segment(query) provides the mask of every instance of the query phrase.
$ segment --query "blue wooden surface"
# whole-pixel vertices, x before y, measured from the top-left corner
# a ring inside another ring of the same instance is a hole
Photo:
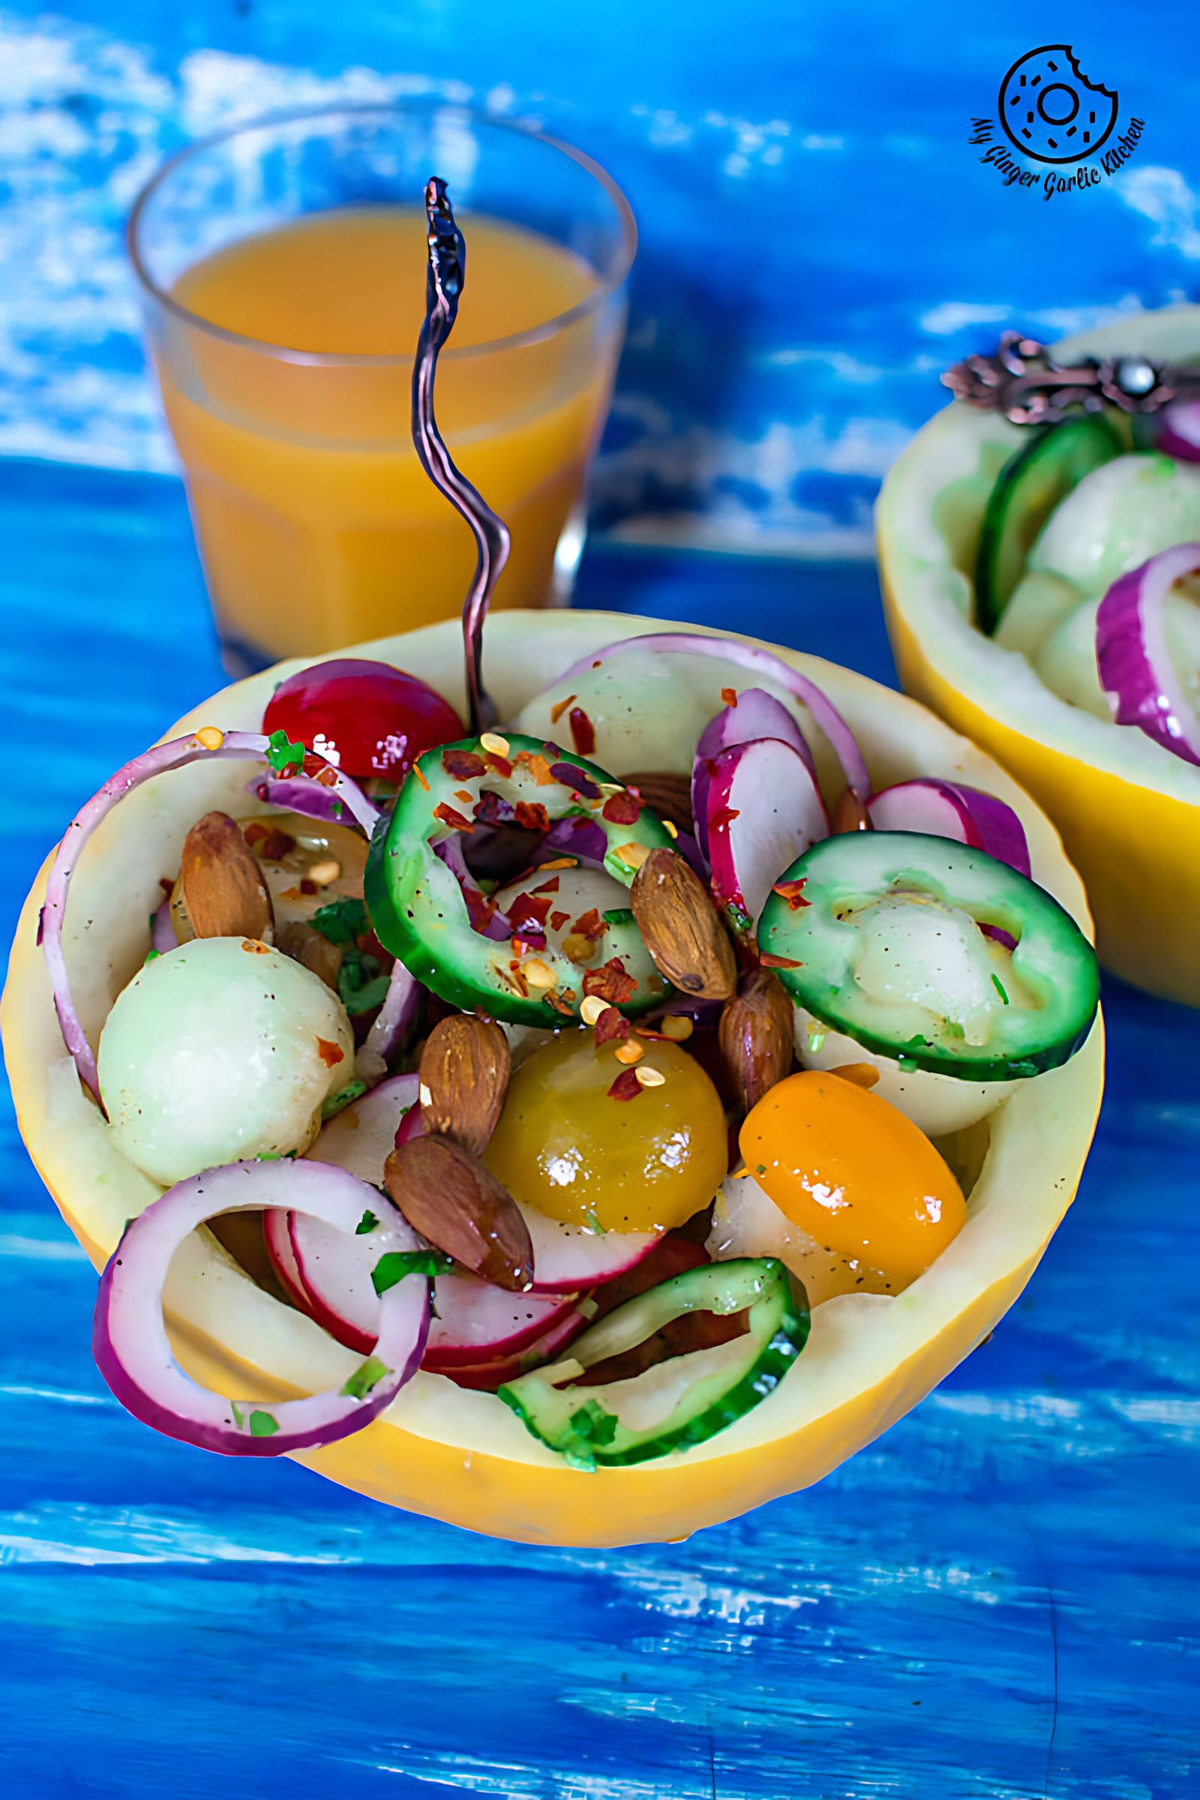
[[[604,520],[682,509],[726,540],[784,540],[840,550],[869,547],[869,503],[904,437],[939,403],[938,371],[1009,324],[1053,338],[1113,311],[1195,294],[1200,256],[1194,91],[1196,0],[1157,0],[1150,14],[1115,0],[1059,0],[1048,19],[1013,9],[859,0],[851,7],[759,0],[744,16],[715,0],[607,0],[599,7],[553,0],[364,0],[347,8],[317,0],[172,0],[13,0],[0,15],[0,198],[5,280],[0,302],[0,448],[142,469],[170,464],[155,405],[142,376],[136,310],[119,237],[124,213],[158,156],[188,138],[271,108],[430,92],[541,120],[594,151],[626,186],[642,224],[628,344],[594,499]],[[971,117],[992,114],[1002,73],[1049,33],[1075,45],[1084,73],[1119,89],[1121,122],[1140,116],[1146,131],[1130,163],[1091,190],[1046,203],[1037,191],[1010,190],[967,144]]]
[[[591,1553],[507,1547],[376,1507],[287,1463],[240,1465],[165,1441],[131,1422],[108,1396],[88,1356],[93,1274],[47,1201],[5,1114],[0,1165],[0,1792],[17,1800],[479,1796],[499,1800],[1188,1800],[1196,1791],[1196,1499],[1200,1469],[1200,1362],[1196,1329],[1200,1018],[1111,987],[1109,1095],[1082,1192],[1025,1297],[985,1346],[910,1417],[817,1489],[677,1546]],[[203,601],[180,490],[169,479],[13,462],[0,465],[0,594],[8,796],[2,936],[49,841],[102,776],[221,679],[206,633]],[[886,675],[889,666],[870,571],[596,550],[585,559],[581,596],[587,602],[740,624]]]

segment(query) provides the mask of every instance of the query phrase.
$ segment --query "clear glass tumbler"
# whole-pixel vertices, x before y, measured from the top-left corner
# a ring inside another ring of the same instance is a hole
[[[582,152],[525,127],[445,104],[410,102],[287,114],[247,124],[189,148],[163,165],[137,199],[128,228],[129,250],[141,287],[150,350],[184,475],[226,667],[238,675],[290,654],[317,653],[457,613],[475,565],[469,530],[423,475],[410,439],[410,378],[425,289],[424,181],[444,176],[467,241],[467,281],[456,332],[438,367],[437,416],[457,462],[511,529],[512,551],[493,604],[537,608],[566,598],[582,543],[582,488],[609,402],[625,318],[625,283],[637,242],[630,206],[612,180]]]

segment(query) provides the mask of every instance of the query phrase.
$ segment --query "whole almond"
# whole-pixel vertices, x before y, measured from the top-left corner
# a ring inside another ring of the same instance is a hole
[[[831,821],[831,835],[872,829],[870,818],[866,805],[852,789],[847,787],[834,808]]]
[[[793,1059],[793,1006],[779,979],[768,970],[759,969],[744,976],[736,993],[723,1007],[718,1028],[718,1044],[724,1069],[741,1108],[747,1114],[769,1089],[790,1073]]]
[[[389,1154],[383,1171],[386,1190],[410,1225],[441,1251],[488,1282],[511,1291],[526,1292],[533,1279],[533,1248],[526,1223],[510,1192],[476,1158],[448,1137],[424,1135],[410,1139]]]
[[[183,903],[196,938],[236,936],[269,942],[273,934],[273,906],[261,869],[238,824],[222,811],[209,811],[190,829],[183,846],[179,884]]]
[[[427,1132],[454,1140],[473,1155],[481,1155],[491,1137],[502,1110],[511,1071],[509,1044],[501,1028],[493,1021],[470,1015],[451,1015],[440,1020],[432,1030],[421,1054],[420,1072],[422,1118]]]
[[[681,855],[662,846],[651,851],[639,869],[632,885],[631,902],[634,918],[649,953],[660,973],[673,985],[691,996],[723,1000],[735,992],[736,964],[732,946],[718,918],[704,883]]]
[[[688,776],[662,772],[638,772],[624,777],[627,786],[636,789],[647,806],[662,819],[668,820],[681,830],[694,833],[694,821],[691,796],[691,782]]]

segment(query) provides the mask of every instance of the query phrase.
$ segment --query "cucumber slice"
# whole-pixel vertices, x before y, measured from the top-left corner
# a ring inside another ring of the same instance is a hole
[[[836,835],[813,846],[781,877],[761,916],[757,944],[795,1001],[824,1024],[904,1068],[929,1070],[974,1082],[1024,1079],[1066,1062],[1086,1040],[1097,1010],[1099,987],[1095,952],[1067,911],[1034,882],[980,850],[938,836],[877,831]],[[993,927],[1017,940],[1012,950],[977,927]]]
[[[550,941],[488,937],[473,929],[463,892],[452,869],[436,854],[436,844],[469,834],[477,823],[508,823],[535,828],[577,821],[583,854],[596,859],[624,888],[629,888],[645,851],[674,842],[660,821],[602,769],[543,740],[509,733],[503,755],[472,738],[422,754],[400,791],[389,821],[375,835],[368,856],[363,887],[371,923],[382,944],[420,981],[448,1003],[466,1011],[482,1009],[496,1019],[545,1028],[576,1020],[589,987],[616,1002],[627,1016],[638,1016],[670,992],[654,965],[634,921],[609,910],[586,963],[572,961]],[[632,993],[621,999],[622,974],[634,981]],[[610,969],[607,994],[601,970],[616,961],[620,970]]]
[[[498,1396],[516,1412],[533,1436],[580,1467],[619,1466],[641,1462],[706,1441],[752,1409],[776,1388],[806,1343],[811,1319],[804,1289],[777,1258],[760,1258],[709,1264],[687,1270],[618,1307],[574,1342],[566,1359],[501,1387]],[[747,1312],[747,1330],[715,1347],[672,1356],[629,1378],[591,1385],[561,1386],[611,1358],[632,1351],[688,1313],[709,1313],[725,1317]]]
[[[1086,474],[1123,453],[1119,436],[1102,416],[1084,415],[1038,431],[1029,443],[1024,443],[1002,468],[985,510],[976,563],[976,622],[982,631],[993,633],[1023,573],[1030,549],[1052,511]]]

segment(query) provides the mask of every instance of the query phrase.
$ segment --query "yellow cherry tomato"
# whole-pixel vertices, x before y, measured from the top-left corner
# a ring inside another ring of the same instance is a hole
[[[859,1257],[897,1282],[915,1279],[955,1237],[966,1220],[966,1203],[957,1180],[937,1149],[902,1112],[874,1093],[829,1071],[794,1074],[770,1089],[747,1116],[738,1141],[747,1170],[782,1212],[823,1246],[839,1255]]]
[[[597,1047],[592,1030],[567,1031],[535,1052],[513,1074],[501,1118],[484,1155],[485,1163],[518,1200],[564,1223],[594,1225],[606,1231],[642,1232],[675,1228],[710,1203],[727,1169],[727,1138],[723,1107],[712,1082],[697,1062],[673,1042],[646,1041],[642,1058],[632,1068],[616,1058],[613,1042]],[[613,1098],[608,1092],[619,1077],[633,1098]],[[651,1084],[633,1086],[638,1072],[649,1072]]]

